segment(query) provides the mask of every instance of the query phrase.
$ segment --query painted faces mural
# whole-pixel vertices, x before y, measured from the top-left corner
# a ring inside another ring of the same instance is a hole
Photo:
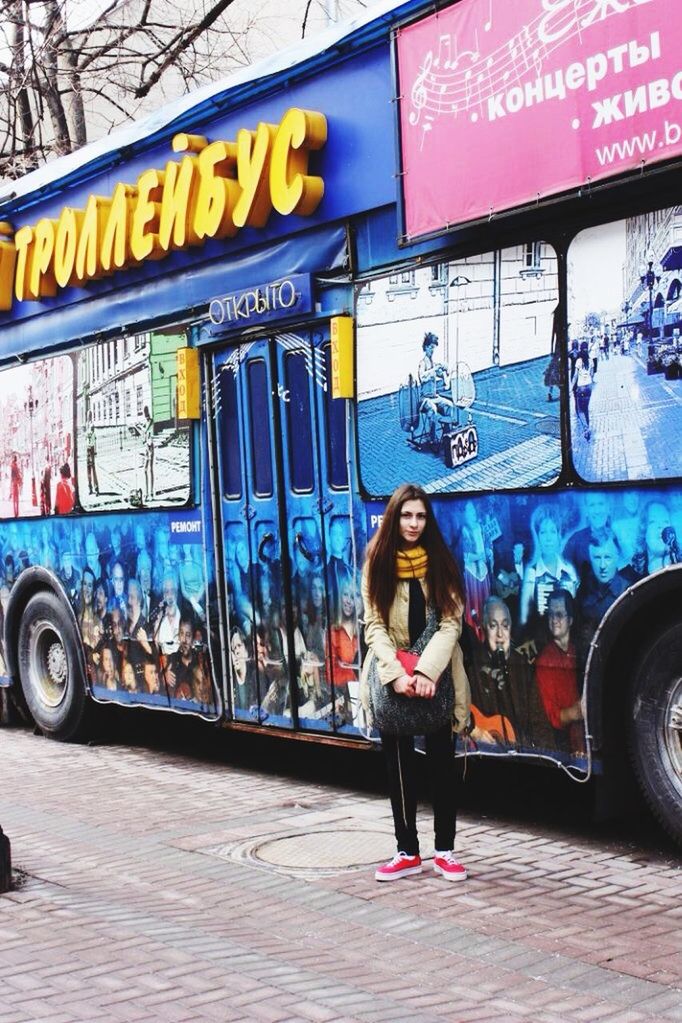
[[[547,484],[557,478],[561,462],[559,431],[559,367],[554,318],[558,300],[557,261],[553,249],[542,241],[456,261],[396,273],[361,286],[357,293],[358,426],[362,483],[372,495],[385,496],[408,478],[433,493],[510,488]]]
[[[467,600],[462,645],[472,690],[473,740],[482,748],[508,748],[551,751],[563,757],[580,757],[585,751],[584,726],[580,704],[584,673],[592,639],[604,616],[630,584],[682,559],[682,488],[673,488],[666,491],[496,495],[454,503],[439,502],[436,506],[438,521],[462,569]]]
[[[89,684],[97,697],[116,701],[163,706],[215,716],[219,706],[212,683],[207,645],[206,588],[201,556],[201,524],[197,512],[149,515],[138,519],[100,516],[89,521],[75,518],[51,519],[36,523],[27,520],[1,523],[0,612],[3,619],[12,587],[19,573],[31,565],[44,565],[58,576],[72,605],[83,640]],[[4,650],[0,650],[0,673],[5,675]]]

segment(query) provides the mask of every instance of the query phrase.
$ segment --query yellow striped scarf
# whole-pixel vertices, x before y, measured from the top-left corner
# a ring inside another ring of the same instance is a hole
[[[428,555],[425,549],[419,545],[412,548],[404,550],[398,550],[396,557],[396,572],[398,579],[424,578],[427,574],[428,562]]]

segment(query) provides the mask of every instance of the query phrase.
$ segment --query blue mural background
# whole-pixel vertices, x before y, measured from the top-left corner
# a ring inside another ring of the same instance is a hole
[[[100,516],[89,520],[69,517],[39,521],[19,520],[0,524],[1,567],[0,606],[3,620],[13,584],[21,571],[33,564],[43,566],[58,576],[73,608],[83,640],[88,681],[95,696],[118,702],[171,707],[215,716],[219,705],[212,682],[207,643],[207,585],[203,560],[201,521],[197,512],[187,512],[176,515]],[[3,647],[1,671],[8,682]]]

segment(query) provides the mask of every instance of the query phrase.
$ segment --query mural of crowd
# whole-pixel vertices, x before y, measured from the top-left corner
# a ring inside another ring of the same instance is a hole
[[[359,596],[359,574],[353,566],[349,520],[338,516],[330,526],[326,561],[317,529],[308,521],[303,545],[294,544],[292,626],[295,685],[299,722],[308,727],[345,729],[364,725],[358,698],[361,614]],[[230,649],[235,717],[291,722],[287,625],[279,562],[259,561],[252,584],[247,546],[243,541],[227,539],[226,554],[231,631]]]
[[[511,500],[498,495],[465,502],[455,513],[443,507],[442,523],[462,566],[466,597],[463,645],[472,691],[475,742],[537,747],[577,754],[584,752],[585,740],[580,701],[583,675],[595,631],[612,604],[637,580],[681,559],[677,537],[682,535],[682,491],[609,493],[595,491],[576,494],[518,495]]]
[[[20,571],[32,564],[42,565],[57,575],[73,607],[83,639],[88,676],[95,695],[116,701],[164,705],[214,715],[217,709],[208,661],[206,627],[206,592],[201,544],[171,542],[169,516],[154,515],[134,520],[109,516],[90,521],[72,519],[11,522],[0,525],[1,565],[0,604],[3,620],[11,588]]]
[[[682,536],[682,490],[609,493],[599,492],[496,495],[454,503],[435,502],[440,525],[462,569],[467,600],[462,644],[471,685],[474,723],[473,739],[480,747],[542,749],[568,757],[586,752],[581,706],[583,676],[592,638],[605,613],[630,584],[680,559],[678,537]],[[338,538],[325,563],[321,553],[294,565],[293,646],[296,700],[301,724],[316,728],[361,729],[365,724],[358,700],[359,669],[364,652],[358,569],[352,563],[348,519],[336,522]],[[276,584],[279,566],[259,565],[257,591],[251,594],[248,549],[235,543],[228,559],[231,665],[236,716],[273,722],[291,720],[287,634],[282,595]]]

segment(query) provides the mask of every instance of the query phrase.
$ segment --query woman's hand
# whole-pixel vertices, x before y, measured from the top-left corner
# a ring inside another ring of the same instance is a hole
[[[415,686],[415,695],[426,698],[434,698],[436,691],[436,683],[424,675],[418,673],[414,676]]]
[[[405,674],[396,679],[391,683],[395,692],[408,697],[412,697],[416,695],[415,690],[415,677]]]

